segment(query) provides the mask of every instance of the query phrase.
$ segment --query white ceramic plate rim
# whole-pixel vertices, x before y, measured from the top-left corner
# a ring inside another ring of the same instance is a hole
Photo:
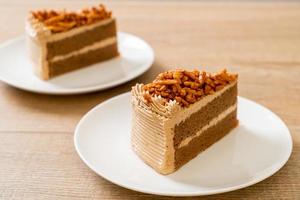
[[[220,189],[210,190],[206,192],[205,191],[197,192],[178,192],[180,193],[175,192],[169,193],[156,191],[142,188],[130,185],[123,184],[116,176],[108,176],[102,171],[98,170],[87,160],[85,158],[81,153],[79,146],[78,136],[79,132],[78,130],[82,123],[84,123],[87,118],[94,112],[107,104],[109,104],[111,100],[114,100],[121,97],[129,94],[129,92],[121,94],[107,100],[101,103],[93,108],[87,113],[81,119],[76,127],[74,135],[74,142],[75,148],[78,154],[85,164],[97,174],[109,181],[115,184],[128,189],[144,193],[151,194],[166,196],[197,196],[211,195],[216,194],[228,192],[244,188],[253,185],[266,179],[274,174],[283,167],[288,160],[292,152],[292,148],[293,144],[291,135],[289,130],[285,123],[274,113],[265,107],[251,100],[239,96],[238,98],[255,104],[259,107],[273,113],[276,118],[283,122],[284,127],[288,130],[289,134],[288,133],[289,141],[289,153],[285,155],[285,157],[280,164],[268,171],[268,173],[265,173],[259,176],[256,176],[255,179],[236,186],[231,187],[227,187]]]
[[[19,89],[31,92],[39,93],[43,94],[60,95],[64,95],[81,94],[93,92],[103,90],[117,86],[127,82],[139,76],[148,70],[152,65],[154,61],[154,52],[152,48],[146,41],[139,37],[135,35],[124,32],[118,32],[118,34],[122,34],[127,35],[134,37],[139,40],[143,41],[147,47],[151,52],[151,58],[149,62],[140,67],[140,70],[137,70],[125,77],[118,80],[103,84],[91,86],[78,88],[66,89],[52,90],[46,91],[41,89],[35,88],[31,88],[25,87],[21,84],[3,76],[2,76],[0,72],[0,81],[1,81],[9,85]],[[0,48],[4,48],[12,44],[21,40],[25,40],[25,35],[21,35],[17,37],[4,42],[0,44]]]

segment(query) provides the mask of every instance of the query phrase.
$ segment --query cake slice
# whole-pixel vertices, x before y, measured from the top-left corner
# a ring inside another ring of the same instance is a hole
[[[237,75],[229,73],[225,70],[215,74],[211,74],[207,72],[198,70],[190,71],[180,69],[165,72],[158,75],[156,79],[151,83],[147,84],[137,84],[132,89],[132,98],[133,114],[131,142],[133,149],[142,160],[161,174],[169,174],[175,171],[226,135],[235,127],[238,125],[237,114]]]
[[[46,10],[35,11],[31,12],[26,24],[27,44],[31,60],[34,66],[34,70],[41,79],[48,79],[74,70],[79,69],[98,62],[107,60],[118,56],[116,29],[116,21],[111,12],[102,5],[77,12]]]

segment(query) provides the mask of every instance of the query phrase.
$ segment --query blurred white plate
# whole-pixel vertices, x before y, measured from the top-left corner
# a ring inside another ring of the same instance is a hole
[[[84,116],[79,123],[75,131],[74,140],[75,146],[78,153],[81,158],[92,170],[104,178],[116,184],[126,188],[146,193],[174,196],[187,196],[206,195],[226,192],[235,190],[249,186],[261,181],[272,175],[277,171],[287,162],[292,150],[292,140],[288,129],[282,120],[268,109],[252,101],[239,97],[238,102],[238,118],[240,122],[239,126],[218,142],[189,162],[173,174],[167,176],[161,175],[156,172],[141,160],[136,155],[131,149],[130,140],[131,116],[130,93],[125,93],[98,105]]]
[[[121,56],[104,62],[98,63],[82,69],[59,76],[48,81],[41,80],[34,75],[31,64],[27,55],[25,43],[25,36],[22,36],[0,45],[0,80],[8,84],[17,88],[33,92],[51,94],[74,94],[85,93],[105,89],[122,84],[140,75],[150,68],[154,59],[154,54],[152,48],[142,39],[130,34],[119,32],[118,35],[118,45]]]

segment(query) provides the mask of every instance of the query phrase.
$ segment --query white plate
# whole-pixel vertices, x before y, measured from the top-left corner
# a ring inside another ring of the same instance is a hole
[[[287,161],[291,153],[292,147],[292,140],[288,129],[282,120],[269,110],[256,103],[244,98],[239,97],[238,102],[238,117],[241,124],[225,137],[174,173],[168,176],[160,175],[138,158],[131,149],[130,142],[131,115],[130,94],[125,93],[109,100],[97,106],[85,115],[79,123],[75,131],[74,141],[76,149],[80,157],[91,169],[104,178],[116,184],[126,188],[146,193],[174,196],[186,196],[207,195],[231,191],[246,187],[261,181],[270,176],[280,169]]]
[[[22,36],[0,45],[0,80],[12,86],[25,90],[33,92],[51,94],[72,94],[85,93],[109,88],[126,82],[140,75],[150,68],[154,59],[154,54],[152,48],[143,40],[131,34],[119,32],[118,35],[118,45],[121,56],[107,61],[98,63],[82,69],[59,76],[48,81],[41,80],[34,75],[31,64],[28,58],[25,42],[25,37]]]

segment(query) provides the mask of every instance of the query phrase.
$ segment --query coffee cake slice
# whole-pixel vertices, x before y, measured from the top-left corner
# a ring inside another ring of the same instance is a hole
[[[49,79],[58,75],[82,68],[95,63],[113,58],[119,55],[117,44],[117,38],[116,19],[112,16],[112,12],[107,9],[103,4],[98,6],[76,12],[47,10],[32,11],[26,23],[27,43],[30,58],[34,66],[34,70],[41,79]]]
[[[225,70],[215,74],[211,74],[207,72],[197,70],[191,71],[181,70],[172,70],[159,74],[153,82],[148,84],[137,84],[132,89],[132,99],[133,115],[131,140],[133,149],[142,160],[161,174],[169,174],[175,171],[230,132],[235,127],[238,125],[237,114],[237,75],[229,73]]]

